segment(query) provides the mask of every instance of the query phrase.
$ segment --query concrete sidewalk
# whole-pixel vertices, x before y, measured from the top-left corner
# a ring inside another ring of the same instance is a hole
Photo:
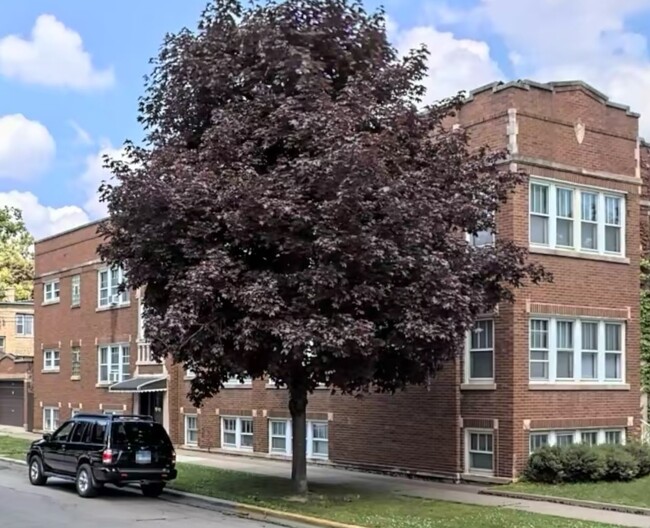
[[[431,499],[487,506],[508,508],[535,513],[622,526],[650,528],[650,516],[614,512],[552,503],[505,498],[478,494],[482,486],[446,483],[386,476],[352,471],[324,466],[309,466],[308,470],[309,482],[323,484],[353,486],[368,490]],[[177,449],[177,461],[229,470],[246,472],[255,474],[289,478],[291,468],[288,462],[258,458],[219,454]]]

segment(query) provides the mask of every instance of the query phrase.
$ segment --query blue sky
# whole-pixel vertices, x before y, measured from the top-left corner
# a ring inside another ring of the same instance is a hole
[[[0,2],[0,204],[20,206],[31,231],[39,238],[102,216],[105,210],[96,200],[96,188],[106,175],[101,168],[102,153],[117,154],[125,138],[139,140],[143,134],[136,120],[137,98],[142,92],[144,75],[151,70],[147,60],[156,53],[165,33],[196,24],[206,0],[163,1],[143,0],[113,0],[110,5],[76,0],[30,0],[26,2]],[[390,38],[401,52],[425,42],[430,50],[429,101],[495,80],[529,76],[539,81],[584,79],[619,102],[629,104],[636,110],[650,115],[650,58],[647,40],[650,29],[650,0],[386,0]],[[650,120],[641,122],[642,134],[650,138]],[[369,10],[378,6],[378,1],[365,2]]]

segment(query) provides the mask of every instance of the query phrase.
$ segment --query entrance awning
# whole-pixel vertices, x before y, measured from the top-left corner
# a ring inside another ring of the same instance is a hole
[[[119,382],[113,385],[109,388],[109,392],[126,393],[162,392],[167,390],[167,377],[150,377],[138,377]]]

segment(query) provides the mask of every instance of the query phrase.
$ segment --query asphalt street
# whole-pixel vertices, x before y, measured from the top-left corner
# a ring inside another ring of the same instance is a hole
[[[272,528],[269,523],[244,519],[214,511],[168,502],[162,499],[147,499],[136,493],[107,487],[101,495],[92,499],[82,499],[75,493],[74,484],[51,479],[45,487],[35,487],[29,483],[26,468],[0,462],[0,527],[5,528],[76,528],[108,525],[123,528],[173,528],[209,528]]]

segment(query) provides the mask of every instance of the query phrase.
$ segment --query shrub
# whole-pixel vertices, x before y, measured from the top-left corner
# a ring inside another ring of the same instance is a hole
[[[625,450],[633,456],[639,465],[639,477],[650,475],[650,446],[636,442],[632,442],[625,445]]]
[[[593,448],[583,444],[577,444],[561,448],[561,459],[564,476],[564,482],[577,482],[596,481],[600,480],[605,476],[607,469],[606,458],[602,450]]]
[[[640,469],[640,465],[635,456],[628,451],[625,447],[618,445],[609,445],[596,448],[604,454],[606,466],[606,472],[604,476],[605,480],[620,481],[629,481],[639,476]]]
[[[526,469],[524,471],[524,478],[534,482],[551,483],[549,484],[559,483],[564,480],[564,467],[562,453],[562,448],[546,446],[536,451],[530,455]]]

